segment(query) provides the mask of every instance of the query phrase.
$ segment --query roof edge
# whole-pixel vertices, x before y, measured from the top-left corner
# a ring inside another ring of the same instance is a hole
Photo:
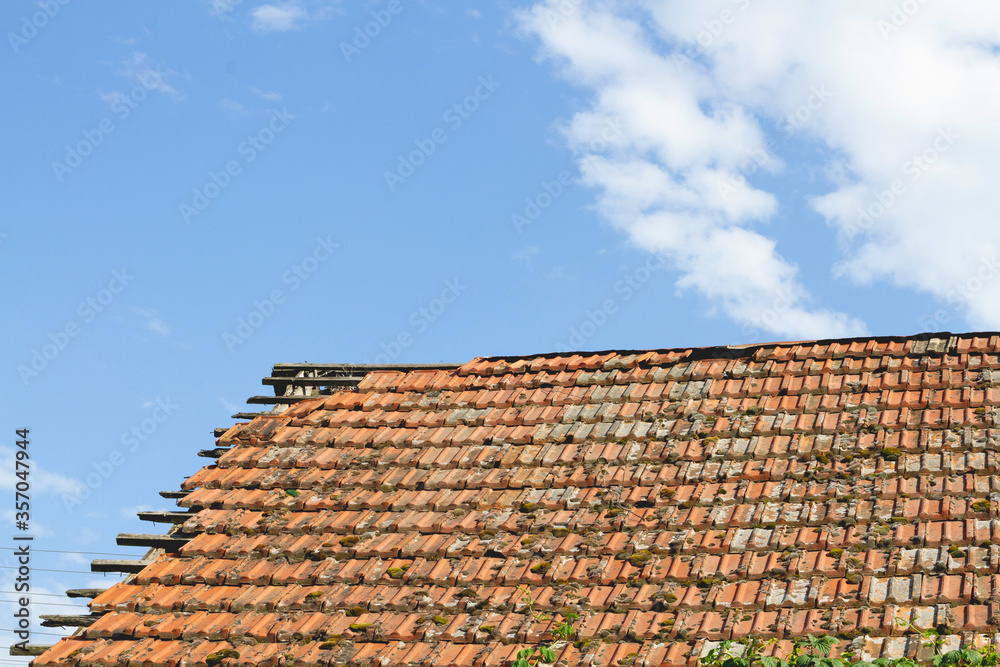
[[[858,336],[852,337],[780,341],[734,345],[720,345],[696,347],[685,346],[669,348],[635,349],[573,350],[561,352],[549,352],[538,354],[516,355],[500,355],[480,357],[486,361],[497,361],[530,358],[553,358],[569,355],[594,355],[615,353],[620,354],[662,353],[691,351],[694,359],[706,358],[715,354],[732,358],[734,351],[746,351],[748,356],[759,349],[790,345],[846,343],[865,341],[887,342],[913,340],[947,339],[951,337],[1000,336],[1000,331],[989,331],[956,333],[944,331],[942,332],[926,332],[909,335]]]

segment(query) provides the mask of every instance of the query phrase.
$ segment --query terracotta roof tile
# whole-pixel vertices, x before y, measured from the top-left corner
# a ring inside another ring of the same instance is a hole
[[[848,633],[867,655],[917,655],[919,641],[899,635],[897,618],[920,630],[948,621],[955,643],[989,635],[1000,608],[1000,458],[993,406],[1000,398],[991,373],[1000,370],[1000,335],[981,334],[928,340],[909,338],[783,343],[743,348],[566,354],[518,358],[478,358],[456,369],[368,371],[357,387],[301,401],[286,410],[230,427],[217,441],[230,450],[182,483],[191,517],[179,528],[194,539],[91,601],[98,622],[38,658],[38,665],[205,665],[209,654],[233,647],[242,663],[502,665],[524,644],[548,641],[555,620],[529,616],[579,611],[579,637],[614,639],[558,649],[567,665],[690,665],[717,640],[775,636],[785,651],[791,638],[805,634]]]

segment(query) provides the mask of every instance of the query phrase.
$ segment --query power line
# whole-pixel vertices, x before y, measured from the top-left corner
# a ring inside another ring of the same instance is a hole
[[[73,606],[73,603],[68,602],[64,603],[55,603],[35,602],[31,602],[30,606],[59,606],[63,607],[68,606]],[[0,599],[0,603],[4,603],[17,604],[17,600],[8,600]],[[75,607],[82,610],[82,607]]]
[[[106,552],[73,551],[63,550],[56,550],[30,549],[31,553],[35,553],[39,552],[46,553],[66,553],[84,555],[104,555],[119,556],[125,558],[141,558],[141,555],[131,555]],[[16,549],[9,547],[0,547],[0,550],[16,551]]]
[[[22,595],[26,595],[31,598],[39,597],[43,597],[66,598],[68,597],[65,593],[61,594],[50,594],[36,593],[28,592],[24,593],[16,591],[4,590],[0,590],[0,594]]]
[[[78,571],[70,570],[52,569],[36,568],[32,568],[32,572],[54,572],[65,573],[88,574],[98,574],[98,572],[88,571]],[[0,566],[0,569],[18,569],[18,566]],[[106,573],[100,573],[103,574],[108,574]]]
[[[31,631],[32,635],[36,634],[61,637],[66,637],[70,635],[68,635],[57,633],[52,633]],[[9,632],[13,633],[18,632],[21,630],[17,630],[0,628],[0,632]]]

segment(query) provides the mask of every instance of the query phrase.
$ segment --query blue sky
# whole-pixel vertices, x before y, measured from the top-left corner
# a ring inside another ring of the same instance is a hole
[[[3,489],[13,492],[14,428],[30,426],[35,544],[35,593],[56,596],[68,588],[116,581],[85,573],[95,552],[139,554],[115,545],[116,533],[165,530],[136,520],[136,508],[169,509],[159,496],[205,463],[195,452],[212,446],[212,428],[227,426],[275,362],[462,362],[476,356],[537,353],[563,349],[647,349],[854,335],[998,329],[995,204],[1000,10],[963,2],[784,3],[774,0],[626,2],[370,2],[223,0],[111,3],[18,0],[2,3],[4,144],[0,262],[4,278]],[[13,498],[0,515],[13,534]],[[39,614],[67,607],[35,606]]]

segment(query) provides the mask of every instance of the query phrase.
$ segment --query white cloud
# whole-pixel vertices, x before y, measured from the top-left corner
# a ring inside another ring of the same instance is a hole
[[[278,102],[282,101],[283,97],[278,91],[268,91],[266,92],[256,87],[252,87],[251,92],[255,95],[265,100],[269,101]]]
[[[115,90],[100,94],[102,101],[109,105],[132,109],[143,102],[149,95],[151,91],[167,95],[179,100],[184,98],[167,80],[178,76],[176,71],[164,67],[159,63],[152,63],[146,53],[134,51],[123,61],[118,74],[128,80],[133,85],[129,90]]]
[[[36,537],[47,537],[55,534],[51,528],[46,524],[41,522],[36,519],[31,519],[29,523],[30,534]],[[12,528],[14,528],[18,520],[14,509],[0,511],[0,518],[8,525]]]
[[[30,462],[31,489],[33,494],[51,494],[55,495],[68,494],[74,494],[82,490],[84,486],[79,480],[50,472],[40,465],[36,459]],[[0,490],[13,491],[20,480],[15,474],[19,469],[23,472],[24,468],[16,468],[17,460],[16,450],[6,446],[0,446]]]
[[[275,32],[281,32],[301,29],[307,14],[303,8],[294,2],[286,2],[275,5],[271,4],[260,5],[251,11],[253,19],[251,26],[253,30],[264,33]]]
[[[141,52],[134,52],[123,63],[124,69],[119,73],[145,88],[176,97],[180,97],[179,92],[168,83],[167,79],[177,74],[173,70],[165,69],[162,65],[152,63],[146,54]]]
[[[568,275],[561,266],[557,266],[550,269],[546,275],[550,279],[556,281],[564,281],[573,280],[572,276]]]
[[[279,2],[260,5],[249,11],[252,18],[251,29],[266,34],[272,32],[283,32],[302,29],[306,23],[330,19],[338,10],[339,0],[286,0]],[[231,3],[237,0],[224,0]]]
[[[75,552],[69,551],[71,552],[64,552],[59,555],[60,559],[61,559],[72,564],[83,565],[88,565],[93,559],[82,553]]]
[[[143,504],[132,506],[122,506],[120,509],[121,516],[125,518],[135,518],[138,512],[153,511],[153,507]]]
[[[146,329],[163,336],[169,336],[170,332],[169,325],[160,318],[157,310],[150,308],[134,308],[133,311],[142,321]]]
[[[219,107],[225,111],[235,115],[241,115],[247,113],[246,108],[239,102],[226,98],[222,98],[219,103]]]
[[[539,254],[540,250],[537,246],[527,246],[518,250],[512,255],[512,259],[528,262]]]
[[[782,210],[778,195],[754,185],[753,173],[780,173],[785,164],[774,154],[777,137],[822,146],[805,166],[828,180],[811,184],[810,204],[835,230],[818,225],[813,238],[838,236],[843,259],[832,269],[835,277],[861,285],[881,280],[927,292],[964,312],[974,328],[1000,326],[1000,280],[993,279],[1000,234],[993,191],[1000,176],[1000,128],[994,120],[999,103],[1000,7],[959,0],[947,4],[880,0],[863,3],[789,3],[778,0],[682,0],[565,3],[551,0],[520,15],[521,26],[541,40],[543,55],[558,64],[561,74],[593,93],[593,102],[566,125],[567,141],[579,157],[584,181],[599,189],[598,209],[640,246],[664,253],[682,273],[677,287],[696,290],[738,323],[791,337],[833,336],[864,333],[862,322],[812,305],[795,264],[784,258],[763,224]],[[615,118],[622,124],[621,136],[599,144],[602,127]]]

